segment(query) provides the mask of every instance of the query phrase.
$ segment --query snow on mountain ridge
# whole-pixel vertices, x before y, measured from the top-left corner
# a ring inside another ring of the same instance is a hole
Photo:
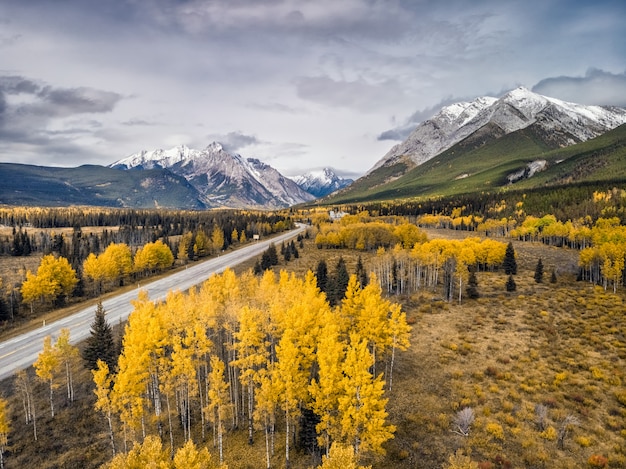
[[[498,127],[506,134],[525,128],[537,122],[547,131],[551,132],[555,135],[554,139],[562,145],[568,145],[595,137],[626,122],[626,109],[612,107],[590,106],[567,102],[537,94],[523,87],[519,87],[510,91],[500,98],[480,97],[470,102],[462,102],[443,107],[435,116],[420,123],[405,141],[395,146],[369,170],[368,174],[383,166],[391,166],[403,162],[409,166],[421,164],[450,148],[486,125],[490,123]]]
[[[236,153],[227,152],[219,142],[213,142],[203,150],[193,150],[184,145],[165,150],[142,151],[113,163],[110,167],[118,169],[150,169],[156,167],[167,169],[178,175],[182,176],[198,190],[205,202],[212,206],[268,208],[281,208],[311,200],[313,196],[304,191],[292,181],[286,178],[270,166],[252,157],[247,159]]]
[[[344,188],[354,181],[351,179],[339,177],[331,168],[324,168],[320,170],[312,170],[302,175],[295,176],[291,178],[300,188],[317,197],[323,197],[337,190]]]

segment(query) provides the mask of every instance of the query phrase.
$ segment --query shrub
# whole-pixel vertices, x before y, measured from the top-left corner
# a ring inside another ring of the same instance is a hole
[[[597,454],[592,454],[589,458],[587,462],[590,468],[606,468],[608,465],[608,459],[605,457],[601,455]]]
[[[495,438],[499,440],[504,440],[504,432],[503,428],[499,423],[491,422],[486,425],[486,431]]]
[[[555,441],[557,438],[557,433],[556,429],[552,426],[548,426],[544,431],[540,433],[540,437],[550,441]]]

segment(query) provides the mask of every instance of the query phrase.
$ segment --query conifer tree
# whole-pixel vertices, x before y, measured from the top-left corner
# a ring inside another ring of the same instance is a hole
[[[361,256],[359,256],[357,261],[356,270],[356,275],[362,289],[363,288],[367,286],[369,281],[368,279],[368,275],[364,267]]]
[[[472,268],[470,271],[466,291],[468,298],[473,299],[477,299],[480,295],[478,289],[478,284],[475,269]]]
[[[332,306],[339,304],[344,297],[347,289],[350,278],[345,261],[342,256],[338,260],[332,280],[329,284],[328,291],[329,300]]]
[[[536,283],[542,283],[543,281],[543,275],[544,275],[542,259],[540,258],[539,258],[535,268],[534,279]]]
[[[326,261],[322,258],[318,263],[316,269],[316,276],[317,286],[320,290],[322,292],[326,293],[327,291],[328,275],[328,271]]]
[[[553,269],[551,273],[550,282],[550,283],[554,284],[557,283],[557,278],[556,271]]]
[[[82,354],[86,367],[91,370],[97,369],[97,361],[101,360],[105,362],[110,370],[114,370],[116,366],[117,356],[117,352],[112,330],[105,317],[105,311],[101,301],[99,301],[96,308],[94,319],[91,325],[90,334],[86,341],[86,345]]]
[[[504,271],[506,275],[517,275],[517,265],[515,257],[515,253],[514,248],[512,242],[509,242],[506,249],[503,264]]]
[[[513,274],[509,275],[508,279],[506,283],[506,290],[507,292],[511,292],[516,291],[516,284],[512,275]]]

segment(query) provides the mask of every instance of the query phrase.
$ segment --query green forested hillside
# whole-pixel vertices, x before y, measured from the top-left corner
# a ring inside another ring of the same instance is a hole
[[[344,203],[415,198],[421,199],[506,190],[538,188],[552,186],[601,181],[618,181],[626,178],[626,126],[622,126],[592,140],[565,148],[553,149],[549,142],[549,136],[543,135],[534,125],[495,139],[475,134],[434,158],[416,167],[397,179],[377,185],[385,178],[378,178],[373,174],[367,176],[362,184],[358,182],[323,202],[328,203]],[[529,178],[510,184],[506,176],[523,170],[528,164],[537,160],[547,160],[546,169]]]
[[[94,165],[85,165],[75,168],[63,168],[4,163],[0,163],[0,203],[10,205],[54,206],[85,205],[144,208],[178,208],[199,209],[205,206],[199,201],[197,192],[184,178],[177,176],[166,170],[159,169],[142,171],[122,171]]]

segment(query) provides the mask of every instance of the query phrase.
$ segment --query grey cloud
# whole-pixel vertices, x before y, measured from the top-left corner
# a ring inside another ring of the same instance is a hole
[[[228,151],[235,152],[242,148],[252,145],[260,143],[260,142],[255,136],[247,135],[241,132],[230,132],[225,135],[213,135],[209,137],[220,142],[224,147]]]
[[[419,110],[414,113],[401,124],[391,129],[384,131],[378,136],[377,140],[382,141],[388,140],[395,141],[404,141],[417,126],[420,123],[430,118],[438,112],[442,107],[469,99],[448,97],[433,106]]]
[[[338,81],[326,76],[300,77],[295,80],[297,94],[300,98],[328,106],[349,108],[362,112],[379,112],[381,107],[393,106],[404,98],[401,88],[397,83],[390,81],[380,84],[371,84],[362,79],[351,81]]]
[[[626,73],[617,74],[593,68],[588,70],[583,77],[562,76],[546,78],[537,83],[531,90],[537,93],[567,101],[591,105],[609,105],[626,107]]]
[[[46,102],[50,104],[53,114],[103,113],[112,111],[117,102],[121,100],[122,96],[116,93],[84,87],[76,88],[64,88],[55,89],[47,85],[37,94]]]

